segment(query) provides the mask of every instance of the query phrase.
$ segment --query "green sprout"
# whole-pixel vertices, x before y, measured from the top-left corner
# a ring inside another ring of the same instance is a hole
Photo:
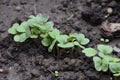
[[[101,38],[100,41],[103,42],[107,43],[111,41],[109,39]]]
[[[112,54],[110,53],[114,50],[113,49],[111,46],[99,44],[100,45],[97,45],[98,50],[99,50],[98,54],[100,57],[104,57],[105,55]]]
[[[105,58],[101,59],[100,57],[95,57],[97,56],[93,57],[93,61],[95,65],[95,69],[98,71],[102,71],[101,70],[105,72],[109,69],[108,68],[109,60]]]
[[[57,78],[59,76],[59,72],[56,70],[54,73],[54,74]]]

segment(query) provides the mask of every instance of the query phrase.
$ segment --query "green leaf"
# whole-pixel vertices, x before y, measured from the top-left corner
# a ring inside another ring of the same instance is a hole
[[[53,21],[50,21],[46,23],[48,26],[47,28],[49,28],[49,30],[52,30],[54,25]]]
[[[95,68],[97,71],[101,71],[102,70],[101,63],[102,62],[101,58],[95,56],[94,58],[93,56],[93,60]]]
[[[79,42],[75,41],[73,43],[75,44],[73,45],[80,46]]]
[[[17,31],[20,32],[26,32],[26,31],[28,28],[28,23],[26,22],[22,22],[20,26],[18,28],[17,26]]]
[[[38,14],[36,17],[36,18],[39,23],[43,23],[48,21],[49,17],[47,14]]]
[[[40,34],[40,30],[37,28],[32,28],[31,30],[32,34],[36,35]]]
[[[53,29],[53,31],[48,33],[50,34],[49,35],[54,39],[56,39],[56,37],[60,35],[60,31],[57,29]]]
[[[60,35],[56,37],[56,39],[59,43],[63,43],[67,42],[68,36],[66,35]]]
[[[105,72],[108,70],[109,60],[110,59],[105,58],[101,59],[100,57],[93,57],[93,61],[95,66],[95,68],[97,71],[101,71],[101,70]]]
[[[40,24],[39,21],[38,23],[36,19],[29,19],[28,22],[31,27],[35,27],[39,28]]]
[[[38,35],[31,35],[30,38],[38,38]]]
[[[76,37],[77,40],[80,44],[84,45],[89,43],[89,39],[85,38],[84,34],[78,34]]]
[[[120,71],[119,73],[113,74],[115,76],[120,76]]]
[[[75,33],[71,33],[70,32],[69,37],[74,37],[74,38],[79,34]]]
[[[53,30],[54,23],[51,21],[48,22],[42,25],[40,25],[40,28],[43,33],[49,32],[49,31]]]
[[[109,66],[111,72],[114,73],[120,73],[120,63],[110,63]]]
[[[35,16],[31,15],[28,17],[31,19],[35,18]]]
[[[20,35],[15,35],[14,37],[14,41],[19,42],[20,41],[19,36]]]
[[[89,57],[95,56],[97,52],[95,49],[91,48],[84,48],[86,49],[82,50],[83,54],[84,52],[86,56]]]
[[[46,34],[41,34],[40,37],[42,38],[46,38],[48,35],[48,33],[44,33]]]
[[[98,55],[103,58],[104,57],[106,56],[104,53],[100,52],[99,51]]]
[[[68,43],[66,43],[62,44],[64,43],[60,43],[59,42],[58,47],[65,48],[70,48],[74,47],[74,43],[70,42]]]
[[[72,42],[76,40],[74,39],[76,38],[72,37],[69,36],[67,40],[68,42]]]
[[[31,32],[29,28],[25,30],[27,31],[25,33],[27,38],[29,38],[31,36]]]
[[[52,40],[49,38],[47,37],[45,38],[41,41],[42,45],[47,46],[51,45],[52,44]]]
[[[119,58],[114,57],[107,55],[106,55],[102,58],[105,58],[109,60],[109,62],[119,62],[120,60]]]
[[[19,35],[15,35],[14,37],[14,40],[17,42],[24,42],[27,38],[25,33]]]
[[[78,41],[85,38],[84,34],[80,34],[76,35],[76,38]]]
[[[106,72],[108,69],[109,59],[105,58],[103,58],[102,61],[102,71]]]
[[[74,43],[73,41],[74,45],[78,46],[83,49],[85,49],[85,47],[81,45],[80,45],[78,41],[74,41]]]
[[[84,45],[89,43],[89,39],[86,38],[80,42],[82,43],[80,44]]]
[[[8,29],[8,33],[13,34],[17,34],[17,30],[16,30],[18,26],[19,28],[19,24],[17,23],[16,23],[15,24],[14,23],[12,27]]]
[[[119,62],[120,60],[119,58],[112,57],[111,61],[112,59],[112,62]]]
[[[30,18],[28,21],[28,23],[31,25],[29,26],[35,27],[33,26],[40,27],[40,25],[42,25],[48,21],[49,17],[49,16],[45,14],[41,15],[43,14],[38,14],[36,17],[31,15],[29,18]]]
[[[113,48],[112,47],[107,45],[106,45],[101,44],[97,45],[98,50],[102,53],[106,54],[110,54],[113,50]]]
[[[56,40],[53,40],[53,41],[49,48],[48,49],[49,52],[53,52],[52,51],[56,43]]]
[[[68,42],[72,42],[76,40],[76,36],[79,34],[75,33],[71,33],[70,32],[69,37],[67,40]]]

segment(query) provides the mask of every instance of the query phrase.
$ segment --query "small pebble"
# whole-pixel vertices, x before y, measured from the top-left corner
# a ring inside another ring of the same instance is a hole
[[[17,11],[20,11],[21,9],[20,5],[19,7],[18,5],[16,8]]]
[[[107,11],[110,15],[113,11],[113,9],[112,8],[108,8]]]
[[[0,69],[0,73],[4,73],[4,74],[8,73],[8,70],[1,68]]]
[[[3,73],[4,71],[1,67],[0,69],[0,73]]]
[[[115,45],[118,46],[116,47],[120,48],[120,43],[119,43]]]
[[[69,65],[75,65],[76,61],[75,59],[71,59]]]
[[[120,48],[119,48],[116,46],[113,47],[114,51],[119,53],[120,52]]]
[[[40,75],[39,70],[35,69],[32,69],[31,72],[32,75],[36,76],[36,77]]]

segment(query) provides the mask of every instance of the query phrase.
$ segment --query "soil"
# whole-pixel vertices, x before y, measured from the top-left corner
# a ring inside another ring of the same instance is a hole
[[[115,80],[111,73],[107,72],[105,73],[101,72],[97,72],[94,68],[94,66],[91,58],[87,58],[84,54],[82,54],[80,49],[77,49],[73,54],[68,51],[61,53],[64,55],[55,55],[52,53],[48,53],[47,48],[42,46],[40,42],[41,41],[37,42],[33,40],[27,40],[26,42],[22,43],[18,43],[14,42],[12,36],[7,33],[8,28],[10,28],[12,24],[16,22],[21,23],[21,22],[27,20],[28,15],[35,15],[39,13],[45,13],[49,15],[51,20],[55,21],[55,27],[61,30],[61,32],[67,34],[71,32],[84,33],[86,37],[90,38],[90,43],[86,46],[88,47],[92,47],[99,43],[100,43],[99,39],[104,36],[99,27],[106,19],[105,17],[107,14],[107,8],[112,8],[113,10],[112,14],[107,18],[109,22],[120,22],[120,1],[118,0],[0,0],[0,53],[0,69],[4,70],[0,73],[0,80]],[[54,71],[59,71],[59,76],[55,78]],[[111,41],[116,39],[117,38],[112,38]],[[116,80],[120,80],[119,76]],[[120,40],[118,40],[118,43],[120,43]],[[118,57],[120,57],[119,54]]]

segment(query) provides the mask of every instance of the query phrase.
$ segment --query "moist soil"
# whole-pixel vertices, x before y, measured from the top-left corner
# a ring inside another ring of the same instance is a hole
[[[55,22],[55,27],[59,29],[60,29],[61,32],[66,34],[76,32],[85,34],[86,37],[90,39],[90,43],[85,47],[92,47],[100,43],[99,39],[104,36],[99,27],[106,19],[105,17],[107,14],[107,8],[112,8],[113,10],[112,14],[107,18],[109,22],[120,22],[120,1],[118,0],[0,0],[0,70],[2,69],[4,71],[0,71],[0,79],[1,80],[120,80],[120,78],[119,77],[115,79],[109,71],[105,73],[101,72],[97,72],[94,68],[94,66],[91,58],[89,58],[85,57],[85,55],[81,53],[81,49],[77,49],[72,54],[70,50],[66,50],[59,52],[63,55],[56,55],[55,56],[56,52],[52,53],[48,53],[47,48],[42,46],[39,40],[27,40],[26,42],[22,43],[17,43],[13,41],[13,36],[9,35],[7,31],[11,26],[12,24],[16,22],[20,23],[23,21],[27,20],[28,16],[31,15],[35,15],[40,13],[49,15],[51,20]],[[59,71],[59,76],[55,77],[54,73],[56,70]],[[115,40],[118,38],[110,38],[111,41]],[[118,39],[118,44],[120,42]],[[119,54],[118,57],[120,57]]]

